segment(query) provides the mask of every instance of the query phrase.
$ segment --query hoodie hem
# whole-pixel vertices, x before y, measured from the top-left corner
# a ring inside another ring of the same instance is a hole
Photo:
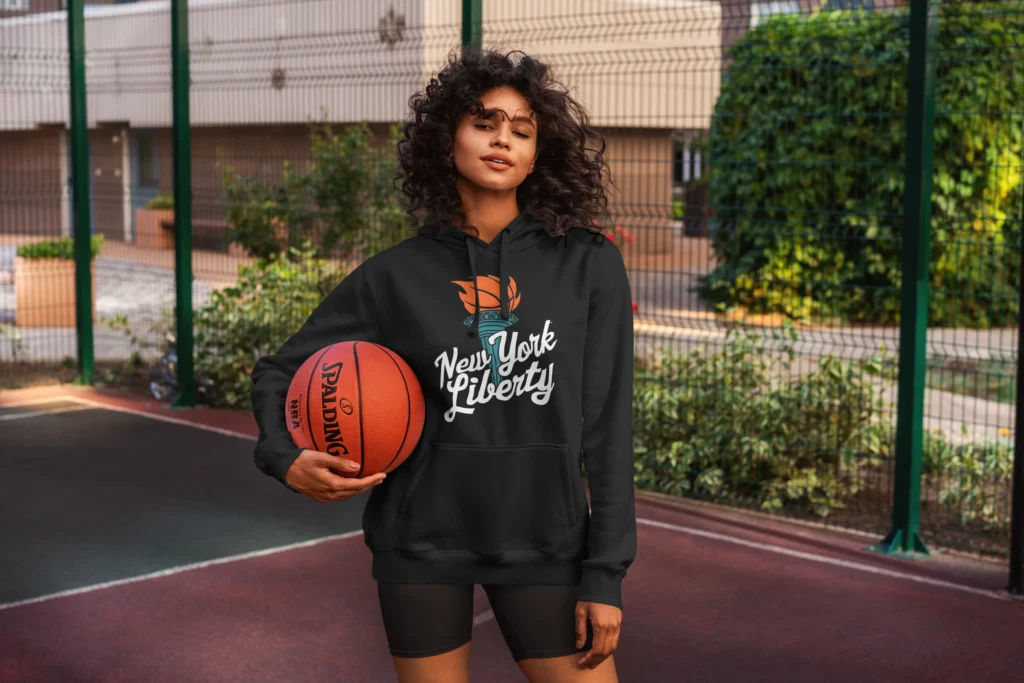
[[[582,557],[552,557],[500,563],[471,553],[449,552],[406,553],[371,549],[373,553],[372,570],[373,579],[380,582],[401,583],[463,583],[486,584],[553,585],[579,585],[582,575]]]

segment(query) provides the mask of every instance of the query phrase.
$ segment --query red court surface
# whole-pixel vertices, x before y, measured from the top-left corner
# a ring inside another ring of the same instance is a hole
[[[788,523],[708,505],[664,503],[661,498],[638,493],[638,555],[623,586],[624,613],[622,637],[615,658],[621,681],[652,682],[720,681],[838,682],[939,681],[1024,681],[1024,603],[1005,597],[1006,564],[940,556],[912,563],[862,551],[872,538]],[[371,681],[397,681],[386,645],[370,569],[370,555],[358,530],[170,566],[149,575],[123,576],[101,585],[75,585],[63,593],[30,596],[0,604],[0,681]],[[479,586],[471,658],[471,681],[486,682],[525,681],[508,652]],[[78,397],[251,434],[243,416],[215,411],[177,411],[77,389]],[[9,405],[26,398],[9,391],[0,401]],[[60,568],[74,578],[74,564]]]

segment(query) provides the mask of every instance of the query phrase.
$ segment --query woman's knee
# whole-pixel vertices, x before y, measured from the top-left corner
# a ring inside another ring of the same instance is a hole
[[[392,655],[395,668],[400,683],[469,683],[469,656],[471,643],[467,642],[457,648],[436,654],[417,654],[409,656]]]

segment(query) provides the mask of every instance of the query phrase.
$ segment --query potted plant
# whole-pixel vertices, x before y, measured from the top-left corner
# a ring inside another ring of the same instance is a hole
[[[174,231],[162,225],[165,220],[173,226],[174,212],[174,200],[172,195],[161,194],[155,197],[140,208],[136,209],[135,221],[136,225],[135,243],[137,247],[155,249],[170,249],[174,247]]]
[[[72,237],[20,245],[17,250],[14,262],[15,322],[16,327],[74,327],[76,322],[75,266]],[[90,263],[99,254],[103,241],[103,235],[96,235],[91,238]],[[95,274],[90,267],[92,282],[92,290],[95,294]],[[95,295],[92,304],[92,314],[95,319]]]

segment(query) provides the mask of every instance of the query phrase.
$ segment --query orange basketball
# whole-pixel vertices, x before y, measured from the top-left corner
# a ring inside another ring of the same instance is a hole
[[[419,441],[424,425],[424,399],[418,379],[407,363],[393,351],[380,345],[363,341],[347,341],[333,344],[316,352],[301,365],[291,382],[287,395],[285,417],[293,441],[298,447],[329,453],[361,464],[360,470],[349,476],[362,477],[381,472],[391,472],[409,456]]]

